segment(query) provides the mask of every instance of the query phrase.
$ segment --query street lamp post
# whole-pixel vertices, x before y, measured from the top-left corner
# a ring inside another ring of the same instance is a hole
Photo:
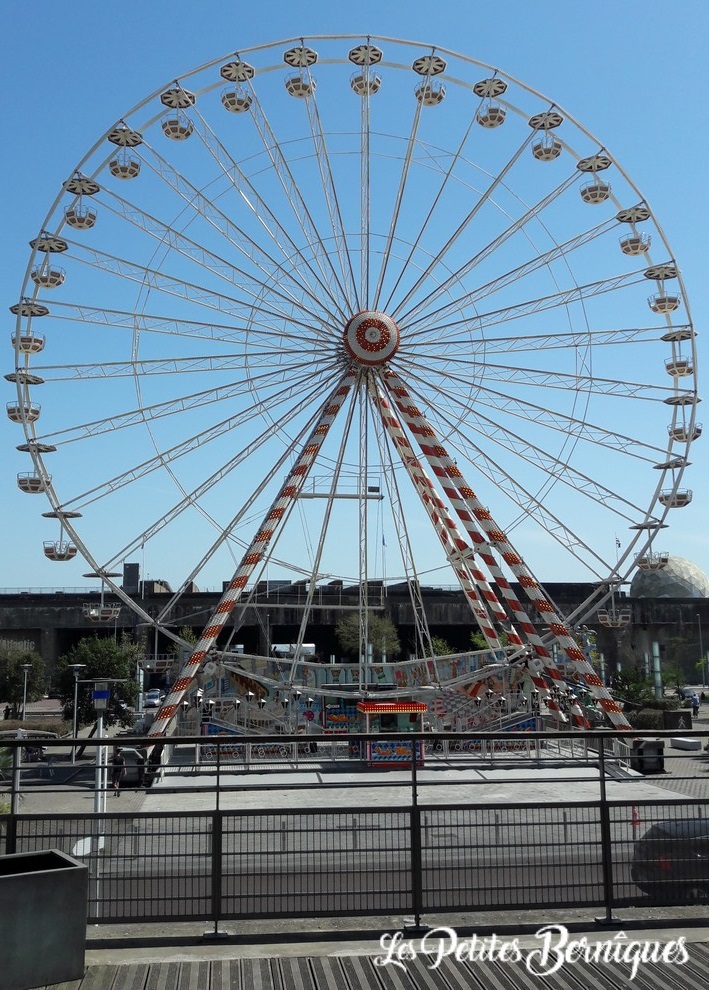
[[[21,665],[23,672],[23,696],[21,720],[25,722],[26,714],[27,681],[29,673],[32,669],[32,664],[26,663]]]
[[[76,739],[78,731],[78,688],[80,671],[84,669],[86,665],[82,664],[72,664],[71,668],[74,674],[74,694],[73,717],[73,738]],[[72,745],[72,765],[74,765],[76,760],[76,745]]]
[[[702,687],[706,687],[705,666],[705,659],[703,649],[703,644],[701,622],[701,617],[699,613],[696,614],[698,629],[700,663],[702,679]]]

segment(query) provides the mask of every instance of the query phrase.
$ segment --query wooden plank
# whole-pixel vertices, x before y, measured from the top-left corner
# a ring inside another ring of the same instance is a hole
[[[84,990],[111,990],[117,974],[117,967],[114,965],[99,965],[88,967],[81,982],[77,984],[70,982],[59,986],[70,987],[76,986]],[[56,990],[53,985],[52,990]]]
[[[142,990],[146,985],[150,963],[129,963],[122,965],[116,966],[116,975],[111,990]]]
[[[309,961],[314,980],[314,984],[317,990],[352,990],[342,970],[339,957],[313,957]]]
[[[180,974],[180,962],[162,962],[160,963],[153,963],[149,966],[148,977],[144,990],[175,990]]]
[[[312,973],[307,958],[291,957],[282,957],[277,960],[281,984],[285,990],[318,990],[318,986],[314,983]]]
[[[241,968],[239,959],[223,959],[213,961],[211,965],[211,980],[209,986],[211,990],[242,990]]]
[[[271,960],[262,958],[257,958],[253,959],[241,959],[243,985],[251,990],[273,990],[274,985],[273,976],[271,969]]]
[[[184,961],[180,964],[180,971],[179,980],[174,989],[175,990],[204,990],[211,987],[211,980],[210,965],[209,961],[204,961],[192,960],[188,962]]]

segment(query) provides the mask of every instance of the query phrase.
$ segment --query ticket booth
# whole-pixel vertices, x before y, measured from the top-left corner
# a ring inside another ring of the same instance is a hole
[[[365,716],[365,733],[402,733],[423,731],[423,717],[428,708],[427,704],[407,701],[358,701],[356,710]],[[377,767],[411,767],[414,742],[403,739],[383,739],[366,743],[365,759],[368,766]],[[420,740],[415,742],[416,752],[416,764],[422,767],[424,760],[423,746]]]

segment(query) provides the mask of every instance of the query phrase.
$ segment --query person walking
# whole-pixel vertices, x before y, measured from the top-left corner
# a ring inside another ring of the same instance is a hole
[[[120,792],[121,780],[125,774],[126,770],[125,758],[123,755],[122,749],[119,747],[114,750],[111,764],[112,772],[111,776],[114,793],[116,797],[120,796]]]

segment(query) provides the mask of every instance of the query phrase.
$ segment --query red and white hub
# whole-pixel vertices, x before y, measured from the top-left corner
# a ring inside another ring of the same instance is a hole
[[[352,317],[347,323],[344,334],[344,343],[347,351],[352,358],[359,363],[368,366],[380,365],[391,359],[398,349],[400,337],[398,326],[392,318],[381,312],[365,310]]]

